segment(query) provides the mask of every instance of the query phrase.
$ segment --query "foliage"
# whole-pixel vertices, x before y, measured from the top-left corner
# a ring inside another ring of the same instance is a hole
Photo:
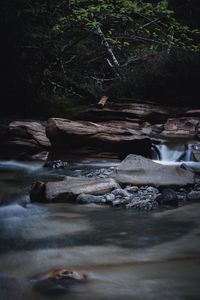
[[[122,0],[13,0],[12,6],[9,1],[3,0],[1,26],[4,30],[4,52],[2,56],[4,77],[5,81],[4,87],[7,98],[14,98],[17,94],[22,98],[21,105],[27,110],[32,110],[39,103],[32,100],[39,99],[45,94],[53,100],[55,94],[77,99],[96,101],[102,94],[110,92],[113,97],[112,92],[114,86],[122,86],[125,94],[129,91],[125,89],[131,77],[135,82],[142,81],[142,76],[138,75],[143,71],[145,64],[160,56],[168,58],[173,53],[183,51],[187,53],[198,52],[200,48],[199,38],[200,34],[198,21],[190,20],[184,17],[188,7],[188,1],[183,1],[186,5],[186,10],[181,5],[181,9],[172,1],[162,0],[158,1]],[[189,6],[193,14],[195,10],[193,6]],[[193,4],[197,7],[198,3]]]

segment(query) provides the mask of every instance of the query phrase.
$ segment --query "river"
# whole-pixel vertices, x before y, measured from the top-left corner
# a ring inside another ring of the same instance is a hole
[[[165,211],[149,212],[142,212],[94,205],[58,204],[30,204],[28,197],[30,186],[34,180],[55,180],[62,179],[64,175],[78,176],[91,169],[99,168],[99,166],[108,167],[115,164],[104,163],[96,164],[73,164],[65,171],[43,169],[41,162],[30,162],[0,161],[0,186],[1,190],[0,199],[2,204],[0,208],[0,300],[35,300],[56,299],[91,300],[112,299],[119,300],[130,299],[135,300],[156,299],[191,300],[199,299],[200,291],[199,279],[200,271],[200,204],[196,203]],[[46,272],[55,268],[70,268],[88,273],[89,278],[86,283],[75,287],[67,293],[49,294],[38,291],[34,286],[31,277],[37,274]]]

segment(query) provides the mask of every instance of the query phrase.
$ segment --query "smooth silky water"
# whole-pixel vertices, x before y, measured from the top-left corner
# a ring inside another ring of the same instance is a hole
[[[92,205],[62,204],[29,204],[28,195],[33,180],[60,180],[66,175],[79,176],[93,169],[101,167],[109,167],[109,164],[73,164],[65,171],[43,169],[42,163],[6,161],[0,161],[0,183],[1,193],[0,198],[2,205],[0,209],[0,300],[24,300],[67,299],[82,300],[115,299],[119,300],[123,299],[168,299],[172,296],[174,300],[184,299],[192,300],[199,299],[200,291],[199,279],[200,271],[200,222],[199,217],[200,207],[197,203],[171,210],[146,213],[130,210]],[[40,294],[33,286],[32,276],[49,271],[56,268],[69,268],[89,273],[89,281],[76,287],[68,293],[53,295]]]

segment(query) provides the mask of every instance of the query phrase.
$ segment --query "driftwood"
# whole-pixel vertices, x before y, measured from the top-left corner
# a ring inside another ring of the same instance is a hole
[[[106,95],[102,96],[98,103],[96,104],[101,108],[103,108],[106,104],[108,100],[108,96],[104,96]]]

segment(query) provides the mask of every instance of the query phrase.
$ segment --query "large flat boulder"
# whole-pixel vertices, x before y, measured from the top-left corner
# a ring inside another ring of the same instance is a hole
[[[106,179],[99,178],[77,177],[72,177],[66,176],[63,181],[49,182],[45,183],[39,182],[34,183],[31,190],[30,197],[32,201],[45,202],[64,202],[74,200],[78,195],[82,194],[103,195],[110,192],[114,189],[119,187],[118,183],[112,178],[104,178]]]
[[[53,148],[69,149],[87,145],[90,147],[94,147],[105,150],[113,150],[116,152],[122,152],[126,151],[134,153],[140,153],[144,154],[149,152],[151,148],[151,143],[150,138],[139,129],[135,129],[135,125],[132,125],[126,122],[113,122],[96,123],[85,121],[73,121],[65,119],[55,118],[50,118],[47,122],[46,133],[51,142]]]
[[[183,169],[177,166],[167,166],[156,163],[149,159],[147,159],[141,156],[130,154],[125,158],[117,168],[115,177],[116,181],[122,184],[145,185],[151,185],[159,187],[160,186],[181,186],[190,185],[194,184],[194,175],[192,172]]]

